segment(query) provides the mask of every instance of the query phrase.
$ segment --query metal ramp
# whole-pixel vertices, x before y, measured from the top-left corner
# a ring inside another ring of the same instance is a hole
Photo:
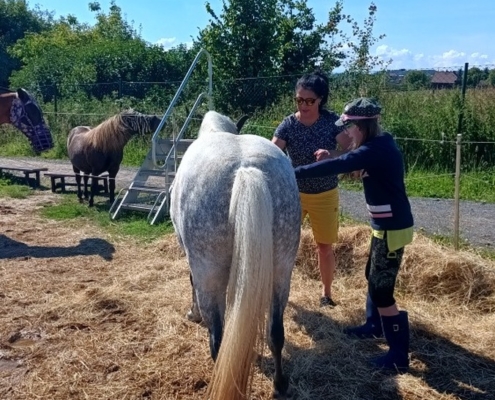
[[[116,219],[123,209],[147,213],[147,219],[150,224],[154,224],[169,213],[170,203],[170,192],[173,181],[182,156],[194,139],[183,139],[184,134],[196,110],[206,98],[209,110],[213,110],[212,91],[212,67],[211,56],[203,48],[197,55],[165,113],[159,125],[152,138],[152,146],[139,170],[130,185],[119,192],[109,211],[112,220]],[[208,76],[209,80],[208,91],[200,94],[195,102],[178,134],[174,133],[172,138],[160,138],[159,134],[171,114],[178,99],[202,55],[206,55],[208,62]]]

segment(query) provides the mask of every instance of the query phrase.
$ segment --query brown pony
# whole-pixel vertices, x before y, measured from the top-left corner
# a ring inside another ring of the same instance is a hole
[[[88,197],[87,184],[90,176],[96,176],[108,171],[110,181],[109,184],[110,202],[113,203],[115,196],[115,178],[119,170],[123,155],[123,148],[134,134],[141,133],[154,132],[162,119],[154,115],[145,115],[132,110],[128,110],[109,118],[94,128],[87,126],[77,126],[70,131],[67,142],[68,154],[76,176],[78,196],[82,202],[81,171],[84,172],[85,191],[84,195],[86,199],[89,197],[89,206],[93,206],[94,195],[97,190],[97,180],[92,178],[91,187],[91,193]]]
[[[45,122],[41,109],[31,94],[24,89],[17,89],[17,91],[11,91],[5,88],[0,88],[0,124],[11,124],[23,133],[28,139],[34,152],[38,154],[43,151],[53,148],[53,141],[51,133]]]

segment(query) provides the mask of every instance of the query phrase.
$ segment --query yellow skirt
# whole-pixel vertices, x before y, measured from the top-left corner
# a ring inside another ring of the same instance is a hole
[[[302,210],[302,221],[308,216],[310,221],[315,241],[322,244],[332,244],[338,242],[339,214],[339,195],[338,188],[336,188],[325,192],[316,194],[310,194],[300,193],[301,206]]]

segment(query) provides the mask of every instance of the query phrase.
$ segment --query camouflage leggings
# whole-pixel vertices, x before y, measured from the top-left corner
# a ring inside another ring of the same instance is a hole
[[[391,306],[395,304],[394,291],[396,280],[404,251],[404,247],[393,252],[389,252],[387,244],[386,231],[383,239],[373,236],[371,241],[370,250],[365,272],[366,279],[368,280],[368,288],[369,294],[374,304],[378,307],[382,308]]]

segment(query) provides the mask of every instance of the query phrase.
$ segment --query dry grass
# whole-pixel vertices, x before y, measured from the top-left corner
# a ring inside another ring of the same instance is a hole
[[[42,194],[23,200],[0,200],[0,399],[204,399],[212,368],[206,329],[184,319],[191,298],[187,265],[173,235],[143,246],[130,239],[110,236],[83,222],[57,222],[40,219],[33,212],[41,203],[57,201],[57,195]],[[411,344],[411,373],[396,377],[378,373],[369,367],[366,359],[385,348],[383,342],[353,340],[342,335],[342,327],[362,321],[366,286],[364,270],[370,231],[364,226],[349,226],[341,229],[341,243],[337,246],[338,274],[334,287],[338,308],[319,309],[319,282],[311,235],[305,228],[292,284],[290,302],[285,315],[286,338],[285,369],[290,375],[296,399],[488,399],[495,394],[495,264],[472,254],[441,248],[420,235],[407,249],[397,291],[398,304],[409,311],[412,331]],[[268,399],[271,394],[272,360],[266,348],[255,373],[253,399]]]

